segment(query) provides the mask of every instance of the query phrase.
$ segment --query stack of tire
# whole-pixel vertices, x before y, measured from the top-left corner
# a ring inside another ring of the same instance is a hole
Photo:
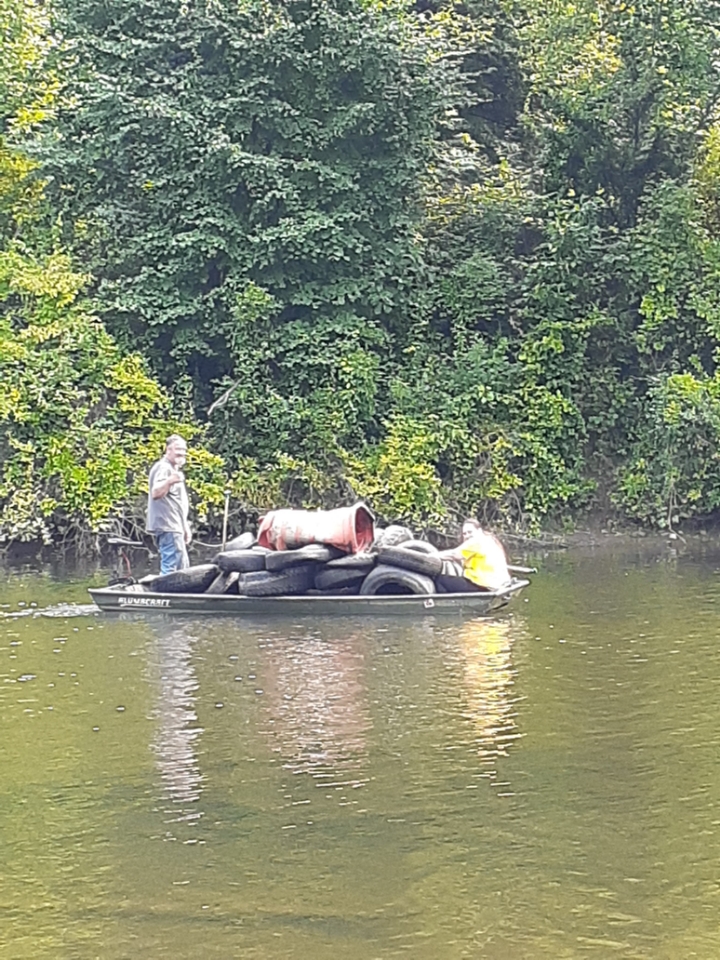
[[[257,545],[252,534],[244,534],[227,544],[226,549],[215,556],[211,562],[168,574],[145,578],[141,583],[144,589],[154,592],[224,594],[236,594],[254,597],[301,595],[319,596],[425,594],[463,591],[463,580],[439,554],[437,548],[427,541],[414,538],[410,530],[399,526],[391,526],[377,534],[371,549],[367,553],[345,554],[336,548],[322,544],[311,544],[291,550],[271,550]]]

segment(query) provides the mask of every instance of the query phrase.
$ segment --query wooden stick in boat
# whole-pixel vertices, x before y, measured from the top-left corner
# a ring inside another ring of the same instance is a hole
[[[227,539],[227,530],[230,495],[231,490],[226,489],[224,492],[225,498],[222,539],[222,550],[225,550]]]

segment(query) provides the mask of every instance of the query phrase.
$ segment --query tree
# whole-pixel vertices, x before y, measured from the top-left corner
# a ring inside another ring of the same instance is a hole
[[[495,166],[469,165],[430,200],[425,257],[434,280],[426,291],[427,317],[417,336],[462,395],[462,372],[475,368],[476,386],[461,409],[474,411],[467,423],[483,454],[474,470],[487,478],[479,491],[485,499],[491,489],[505,494],[495,506],[515,516],[541,515],[551,508],[587,503],[588,481],[595,480],[632,514],[666,522],[659,471],[634,469],[663,432],[663,406],[656,397],[686,395],[672,385],[689,377],[712,402],[717,350],[718,247],[712,234],[717,182],[712,123],[718,99],[718,6],[683,0],[649,3],[584,2],[568,5],[550,1],[514,4],[518,56],[525,77],[526,95],[518,128],[508,129]],[[714,471],[697,471],[701,458],[689,434],[674,433],[669,455],[686,491],[679,513],[714,509],[717,498],[711,483]],[[489,346],[511,364],[513,388],[497,365],[472,361]],[[460,439],[443,457],[462,463]],[[633,477],[643,475],[643,483],[623,480],[625,462]],[[702,166],[696,157],[709,134]],[[460,492],[473,489],[467,471]],[[486,441],[495,436],[503,442],[494,450]],[[440,409],[434,392],[429,406]],[[490,156],[482,142],[476,152]],[[547,452],[556,466],[548,471]]]
[[[47,24],[32,4],[3,0],[0,10],[0,27],[5,38],[0,62],[0,356],[0,541],[64,538],[78,542],[112,517],[138,520],[137,499],[144,482],[146,464],[160,446],[162,436],[177,424],[169,417],[168,398],[159,384],[150,378],[138,354],[125,355],[79,295],[88,278],[77,273],[51,230],[42,183],[35,175],[35,165],[20,148],[30,129],[48,119],[56,83],[47,69]],[[201,449],[198,453],[198,486],[206,497],[218,499],[223,483],[219,461]],[[185,423],[184,429],[197,433],[197,428]]]
[[[327,450],[373,429],[379,383],[396,328],[404,323],[410,292],[421,263],[415,235],[423,177],[438,137],[438,120],[455,94],[454,74],[439,40],[429,38],[417,22],[378,5],[342,0],[182,2],[178,0],[135,0],[115,6],[68,0],[62,4],[66,54],[78,63],[55,129],[42,146],[53,204],[63,211],[76,248],[97,280],[94,289],[109,328],[126,348],[141,349],[168,386],[189,376],[199,409],[221,398],[217,439],[221,450],[236,456],[290,454],[326,458]]]

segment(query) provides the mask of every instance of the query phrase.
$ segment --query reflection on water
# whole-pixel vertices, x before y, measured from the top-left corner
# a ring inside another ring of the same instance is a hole
[[[356,633],[339,640],[329,640],[316,636],[269,640],[260,643],[264,694],[264,732],[273,744],[272,748],[282,759],[284,767],[294,773],[308,772],[319,781],[340,772],[354,771],[352,785],[361,785],[367,761],[367,736],[371,723],[367,700],[363,638]]]
[[[640,557],[567,556],[546,564],[524,600],[491,620],[455,618],[172,618],[135,616],[0,619],[0,720],[3,730],[0,793],[0,960],[121,960],[141,956],[157,960],[360,960],[411,957],[415,960],[607,960],[717,960],[720,844],[720,726],[718,722],[720,553],[662,563]],[[0,608],[9,611],[33,600],[44,609],[63,597],[29,579],[0,595]]]
[[[509,745],[521,736],[516,727],[516,706],[518,698],[513,695],[515,674],[511,654],[512,645],[511,624],[509,620],[491,620],[475,619],[467,621],[460,626],[458,636],[462,658],[464,683],[467,693],[467,708],[462,714],[473,723],[476,731],[478,752],[482,764],[489,766],[488,776],[494,775],[497,757],[506,757]]]
[[[173,805],[164,811],[170,815],[166,822],[192,821],[203,817],[198,805],[203,781],[196,753],[197,741],[204,730],[199,726],[195,703],[198,689],[198,684],[192,660],[196,639],[180,626],[168,623],[157,626],[148,661],[150,679],[157,696],[157,704],[154,714],[158,721],[157,731],[151,745],[162,780],[166,799]]]

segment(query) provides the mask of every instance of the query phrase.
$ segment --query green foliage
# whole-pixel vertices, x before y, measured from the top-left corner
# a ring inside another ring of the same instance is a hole
[[[148,462],[157,456],[169,431],[180,428],[190,437],[198,429],[171,421],[167,395],[148,375],[138,356],[123,356],[116,343],[74,295],[84,279],[72,273],[65,257],[58,255],[41,260],[7,251],[0,253],[0,380],[4,386],[0,404],[0,541],[38,539],[48,542],[60,536],[78,540],[87,531],[97,531],[108,519],[124,515],[129,520],[139,522],[144,499]],[[195,448],[191,469],[202,512],[205,501],[222,502],[223,481],[219,459]]]
[[[658,3],[558,5],[552,2],[516,5],[517,53],[526,73],[528,94],[520,117],[523,132],[520,149],[509,138],[494,170],[475,164],[475,183],[458,176],[445,193],[430,197],[426,254],[432,275],[423,302],[434,339],[431,351],[453,366],[476,338],[503,349],[515,376],[507,400],[480,429],[485,439],[499,431],[510,454],[505,500],[526,523],[593,502],[588,499],[594,477],[612,488],[611,466],[639,453],[649,427],[646,396],[654,396],[658,375],[714,377],[717,351],[718,256],[715,199],[718,186],[716,133],[707,130],[717,85],[717,11],[687,0]],[[649,503],[643,514],[640,493],[630,514],[657,519],[657,508]],[[695,513],[715,509],[703,493],[692,505]],[[677,457],[696,463],[677,437]],[[447,390],[454,399],[462,389],[451,375]],[[476,491],[487,510],[487,486]],[[625,510],[630,500],[619,494],[614,501]],[[459,486],[467,493],[473,488],[468,475]],[[520,468],[514,466],[520,443],[524,445]],[[439,401],[430,389],[431,405],[437,411]],[[521,400],[527,418],[517,415]]]
[[[688,517],[707,515],[720,508],[720,379],[683,373],[659,379],[648,394],[645,416],[640,426],[629,463],[620,470],[616,499],[624,511],[644,522],[666,528],[672,528]]]
[[[647,368],[681,371],[699,360],[705,369],[712,371],[718,334],[720,330],[718,307],[720,243],[705,230],[695,194],[690,186],[664,183],[647,196],[640,223],[627,236],[628,263],[627,272],[628,283],[639,302],[640,320],[633,334],[641,362]]]
[[[36,165],[13,144],[25,129],[43,120],[52,104],[53,81],[41,67],[48,46],[43,20],[33,4],[19,5],[4,0],[0,5],[0,20],[5,41],[0,58],[0,113],[7,136],[0,138],[0,440],[0,541],[40,539],[46,542],[62,537],[77,541],[112,518],[140,519],[147,463],[156,456],[166,434],[179,427],[191,437],[199,428],[175,422],[169,412],[169,397],[148,375],[145,364],[137,354],[125,354],[78,296],[88,278],[73,271],[69,256],[56,244],[54,234],[43,224],[47,214],[42,183],[33,176]],[[221,500],[223,485],[220,460],[201,448],[194,451],[194,479],[203,508],[204,500]]]
[[[578,435],[583,436],[583,423],[575,406],[561,394],[535,382],[532,368],[509,357],[508,344],[502,341],[492,350],[482,340],[446,359],[418,345],[412,365],[392,384],[396,412],[387,423],[387,432],[380,443],[369,446],[361,460],[351,463],[349,475],[353,487],[385,517],[404,519],[423,526],[438,527],[449,518],[481,513],[488,522],[534,527],[540,518],[582,501],[590,491],[580,472],[582,461],[578,453]]]
[[[356,337],[359,326],[369,327],[358,349],[374,354],[361,362],[378,365],[379,329],[388,328],[400,315],[419,262],[413,234],[423,173],[432,153],[453,77],[439,50],[441,41],[392,9],[347,0],[184,4],[178,0],[137,1],[101,8],[84,0],[65,0],[61,25],[82,68],[69,76],[57,126],[43,145],[44,168],[52,177],[53,204],[67,213],[67,224],[83,224],[84,237],[70,237],[97,279],[96,292],[111,330],[127,348],[141,348],[168,385],[185,372],[193,378],[197,401],[209,406],[234,379],[245,377],[247,354],[243,310],[249,289],[264,291],[274,304],[269,339],[261,341],[270,391],[292,406],[295,393],[321,403],[328,363],[311,357],[299,384],[286,388],[300,366],[291,356],[315,341],[317,323],[325,326],[318,343]]]
[[[10,129],[24,130],[44,119],[52,102],[56,86],[56,78],[47,68],[47,56],[51,41],[48,30],[47,13],[42,5],[31,0],[0,0],[0,25],[2,29],[2,42],[0,46],[0,111],[3,121],[3,135]]]
[[[536,529],[553,519],[565,522],[607,494],[623,516],[665,526],[719,509],[717,364],[720,341],[720,134],[713,124],[720,58],[720,8],[694,0],[484,2],[339,0],[133,1],[113,6],[61,0],[53,45],[39,7],[0,0],[8,40],[0,54],[0,98],[5,105],[0,157],[0,373],[9,386],[0,399],[1,502],[5,537],[97,526],[114,510],[132,511],[163,430],[198,415],[208,426],[185,425],[194,455],[189,468],[203,522],[216,523],[226,482],[244,514],[281,505],[330,506],[362,495],[381,516],[430,529],[472,512],[492,523]],[[88,276],[94,309],[77,304],[80,286],[66,251]]]
[[[347,470],[349,482],[359,496],[371,503],[381,517],[402,521],[418,526],[439,526],[448,516],[436,464],[442,445],[442,437],[437,425],[398,415],[390,420],[382,443],[368,450],[364,458],[348,456]]]
[[[715,62],[720,21],[717,7],[692,0],[639,0],[633,3],[584,1],[563,6],[546,0],[526,5],[527,17],[521,31],[522,53],[531,82],[524,117],[536,151],[534,162],[548,190],[572,189],[589,196],[603,188],[620,225],[633,224],[641,197],[648,184],[668,176],[682,176],[693,155],[716,89]]]

